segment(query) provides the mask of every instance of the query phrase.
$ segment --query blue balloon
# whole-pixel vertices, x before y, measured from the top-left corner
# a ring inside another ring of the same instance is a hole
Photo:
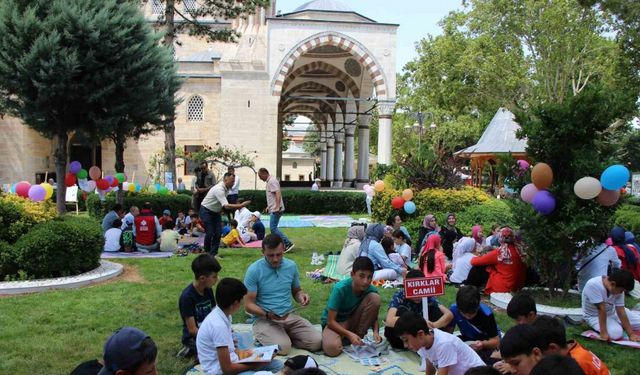
[[[135,190],[136,192],[140,192],[141,188],[141,185],[139,183],[135,183]]]
[[[15,184],[12,184],[10,191],[12,194],[16,194],[16,187],[17,183],[13,183]]]
[[[601,176],[600,181],[604,189],[611,190],[618,190],[626,185],[630,177],[630,172],[625,166],[621,165],[612,165],[605,169]]]
[[[403,206],[404,210],[407,214],[413,214],[416,210],[416,206],[414,202],[412,201],[406,201]]]
[[[155,185],[156,189],[157,190],[159,191],[161,187],[161,184],[160,183],[156,183]]]
[[[556,205],[556,201],[554,196],[550,192],[546,190],[541,190],[535,195],[532,201],[532,205],[535,210],[540,213],[544,215],[548,215],[552,213],[555,209]]]

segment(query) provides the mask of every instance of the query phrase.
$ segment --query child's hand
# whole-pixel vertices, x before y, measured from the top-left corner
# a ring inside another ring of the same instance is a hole
[[[242,360],[250,357],[253,355],[253,351],[249,350],[237,350],[237,354],[240,360]]]
[[[483,348],[482,342],[479,340],[476,341],[470,345],[472,349],[474,349],[476,351],[482,350]]]
[[[511,374],[515,373],[515,372],[509,364],[503,361],[499,361],[494,364],[493,367],[498,370],[501,374]]]
[[[611,341],[611,337],[609,336],[608,332],[605,331],[601,331],[600,334],[600,338],[605,341]]]
[[[382,339],[379,334],[378,332],[373,332],[373,336],[374,340],[376,343],[380,343],[382,340]]]
[[[359,346],[364,345],[364,343],[362,339],[356,334],[354,333],[350,333],[350,335],[346,338],[348,338],[352,345],[356,345]]]
[[[638,334],[633,333],[629,335],[629,340],[632,341],[636,342],[640,341],[640,336],[636,335]]]

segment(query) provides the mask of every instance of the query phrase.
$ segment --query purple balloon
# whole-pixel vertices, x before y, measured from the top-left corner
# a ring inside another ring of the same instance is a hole
[[[556,205],[556,201],[554,196],[550,192],[546,190],[542,190],[537,193],[533,199],[532,204],[534,209],[538,212],[544,215],[548,215],[552,213],[555,209]]]
[[[82,166],[80,162],[78,161],[72,161],[69,166],[69,172],[75,175],[76,174],[82,169]]]
[[[530,166],[530,164],[525,160],[520,159],[520,160],[517,161],[517,164],[520,170],[524,171],[528,169]]]
[[[540,190],[537,189],[533,183],[531,183],[524,186],[521,191],[520,194],[522,200],[528,203],[532,203],[533,199]]]
[[[115,178],[113,176],[109,175],[105,176],[104,179],[108,181],[110,186],[112,184]]]
[[[28,192],[28,197],[32,200],[36,202],[43,201],[45,198],[46,194],[46,190],[41,185],[37,184],[35,185],[31,185]]]

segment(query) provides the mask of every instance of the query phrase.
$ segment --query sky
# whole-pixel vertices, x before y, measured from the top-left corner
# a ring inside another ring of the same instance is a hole
[[[401,72],[404,65],[417,56],[415,49],[415,43],[429,34],[438,35],[442,32],[437,23],[451,11],[462,8],[462,0],[338,0],[355,11],[378,22],[399,24],[398,33],[396,71]],[[275,0],[277,9],[287,14],[308,1],[308,0]]]

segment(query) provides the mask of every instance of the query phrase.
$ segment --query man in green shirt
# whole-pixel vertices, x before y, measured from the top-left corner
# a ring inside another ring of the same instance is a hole
[[[332,357],[338,356],[343,351],[342,338],[346,339],[353,345],[364,345],[363,339],[369,328],[372,327],[374,338],[378,343],[381,339],[379,335],[378,316],[381,301],[376,288],[371,285],[374,269],[373,262],[367,257],[357,257],[354,262],[350,278],[340,281],[334,286],[321,319],[323,329],[322,336],[322,345],[325,355]]]

